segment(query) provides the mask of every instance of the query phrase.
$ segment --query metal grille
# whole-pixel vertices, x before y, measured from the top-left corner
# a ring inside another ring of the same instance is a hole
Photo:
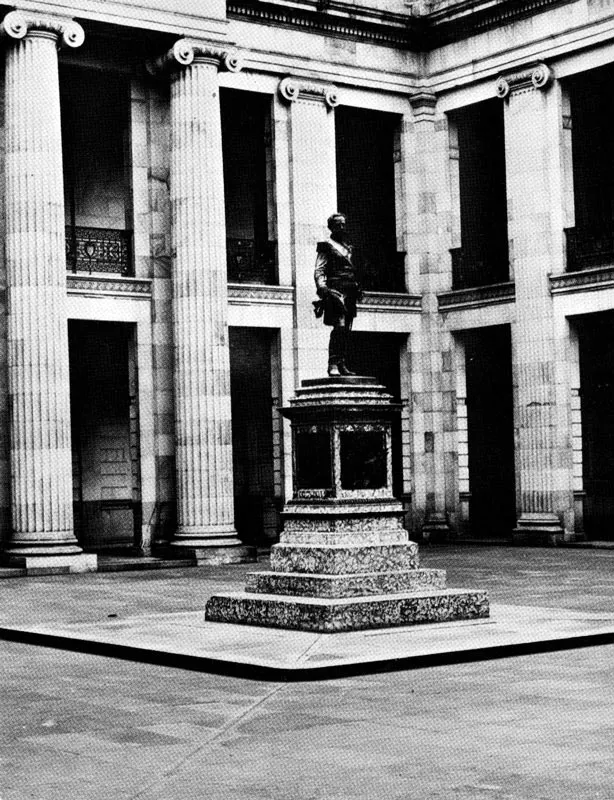
[[[76,273],[112,273],[128,276],[133,274],[132,255],[132,231],[74,226],[66,226],[66,258],[67,270]]]
[[[255,283],[272,285],[276,283],[276,259],[277,243],[272,240],[258,245],[255,240],[230,238],[227,242],[227,269],[228,281],[232,283]]]

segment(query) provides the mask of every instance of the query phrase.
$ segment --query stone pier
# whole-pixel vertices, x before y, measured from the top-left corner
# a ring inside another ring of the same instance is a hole
[[[489,617],[488,595],[482,590],[446,589],[446,571],[420,568],[417,543],[410,542],[402,525],[403,507],[392,494],[391,422],[398,409],[384,388],[373,377],[306,379],[283,413],[292,420],[294,459],[294,496],[284,509],[284,529],[279,543],[271,549],[271,571],[248,573],[246,592],[214,595],[206,605],[206,620],[324,632],[335,632]]]

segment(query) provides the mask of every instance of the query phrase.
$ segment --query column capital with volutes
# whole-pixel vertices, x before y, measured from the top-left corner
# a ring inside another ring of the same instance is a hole
[[[84,30],[80,24],[69,18],[33,15],[18,10],[14,10],[5,15],[0,25],[0,35],[6,42],[13,41],[19,41],[31,34],[41,34],[55,38],[58,46],[77,48],[83,44],[85,37]]]
[[[306,78],[298,78],[289,76],[282,79],[279,84],[278,89],[281,98],[287,102],[292,103],[298,100],[307,101],[323,102],[327,107],[332,108],[338,106],[340,101],[337,88],[334,84],[322,83]]]
[[[552,82],[553,78],[553,74],[551,68],[544,63],[535,63],[524,68],[498,76],[496,81],[495,88],[496,95],[501,99],[507,99],[512,93],[517,94],[547,89]]]
[[[193,39],[181,38],[175,42],[169,50],[158,58],[147,63],[147,70],[154,75],[165,74],[184,69],[194,64],[207,63],[215,65],[218,69],[233,72],[239,72],[243,65],[243,58],[240,52],[221,43],[211,42]]]

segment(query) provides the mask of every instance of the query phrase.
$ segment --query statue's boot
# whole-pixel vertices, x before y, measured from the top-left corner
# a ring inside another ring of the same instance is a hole
[[[345,359],[341,359],[338,364],[338,369],[340,374],[344,376],[355,376],[357,373],[348,368],[345,362]]]
[[[343,328],[335,327],[331,330],[329,342],[328,361],[328,375],[332,377],[340,376],[342,373],[339,366],[343,358],[343,354],[345,339],[345,331]]]

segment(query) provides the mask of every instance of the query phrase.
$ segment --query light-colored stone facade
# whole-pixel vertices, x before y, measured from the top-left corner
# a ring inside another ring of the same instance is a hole
[[[614,509],[614,467],[593,443],[614,371],[597,353],[614,321],[614,161],[606,153],[599,197],[584,188],[598,171],[608,107],[595,112],[582,87],[608,85],[614,54],[613,9],[587,0],[504,0],[497,4],[390,0],[269,2],[161,0],[157,2],[25,2],[2,21],[3,71],[1,161],[3,248],[0,264],[0,538],[5,561],[37,568],[95,569],[95,552],[115,543],[149,553],[171,543],[224,562],[245,558],[244,547],[275,538],[279,508],[292,491],[289,425],[277,413],[303,379],[321,376],[325,369],[328,331],[312,313],[315,243],[327,237],[326,218],[344,201],[365,215],[361,241],[382,241],[355,325],[366,365],[370,341],[395,354],[386,369],[403,407],[394,481],[411,538],[491,538],[527,544],[609,538]],[[97,371],[79,332],[86,330],[104,353],[122,353],[123,363],[104,367],[113,384],[93,412],[85,387]],[[499,206],[508,234],[497,242],[491,223],[471,216],[472,192]],[[392,196],[397,241],[387,241],[374,197]],[[351,147],[340,138],[351,113],[360,113]],[[366,152],[356,145],[363,133],[389,153]],[[253,412],[258,435],[237,420]],[[236,439],[249,462],[241,472]],[[604,437],[614,436],[614,426],[603,417]],[[236,139],[245,136],[245,151],[237,155]],[[232,339],[235,328],[252,336]]]

